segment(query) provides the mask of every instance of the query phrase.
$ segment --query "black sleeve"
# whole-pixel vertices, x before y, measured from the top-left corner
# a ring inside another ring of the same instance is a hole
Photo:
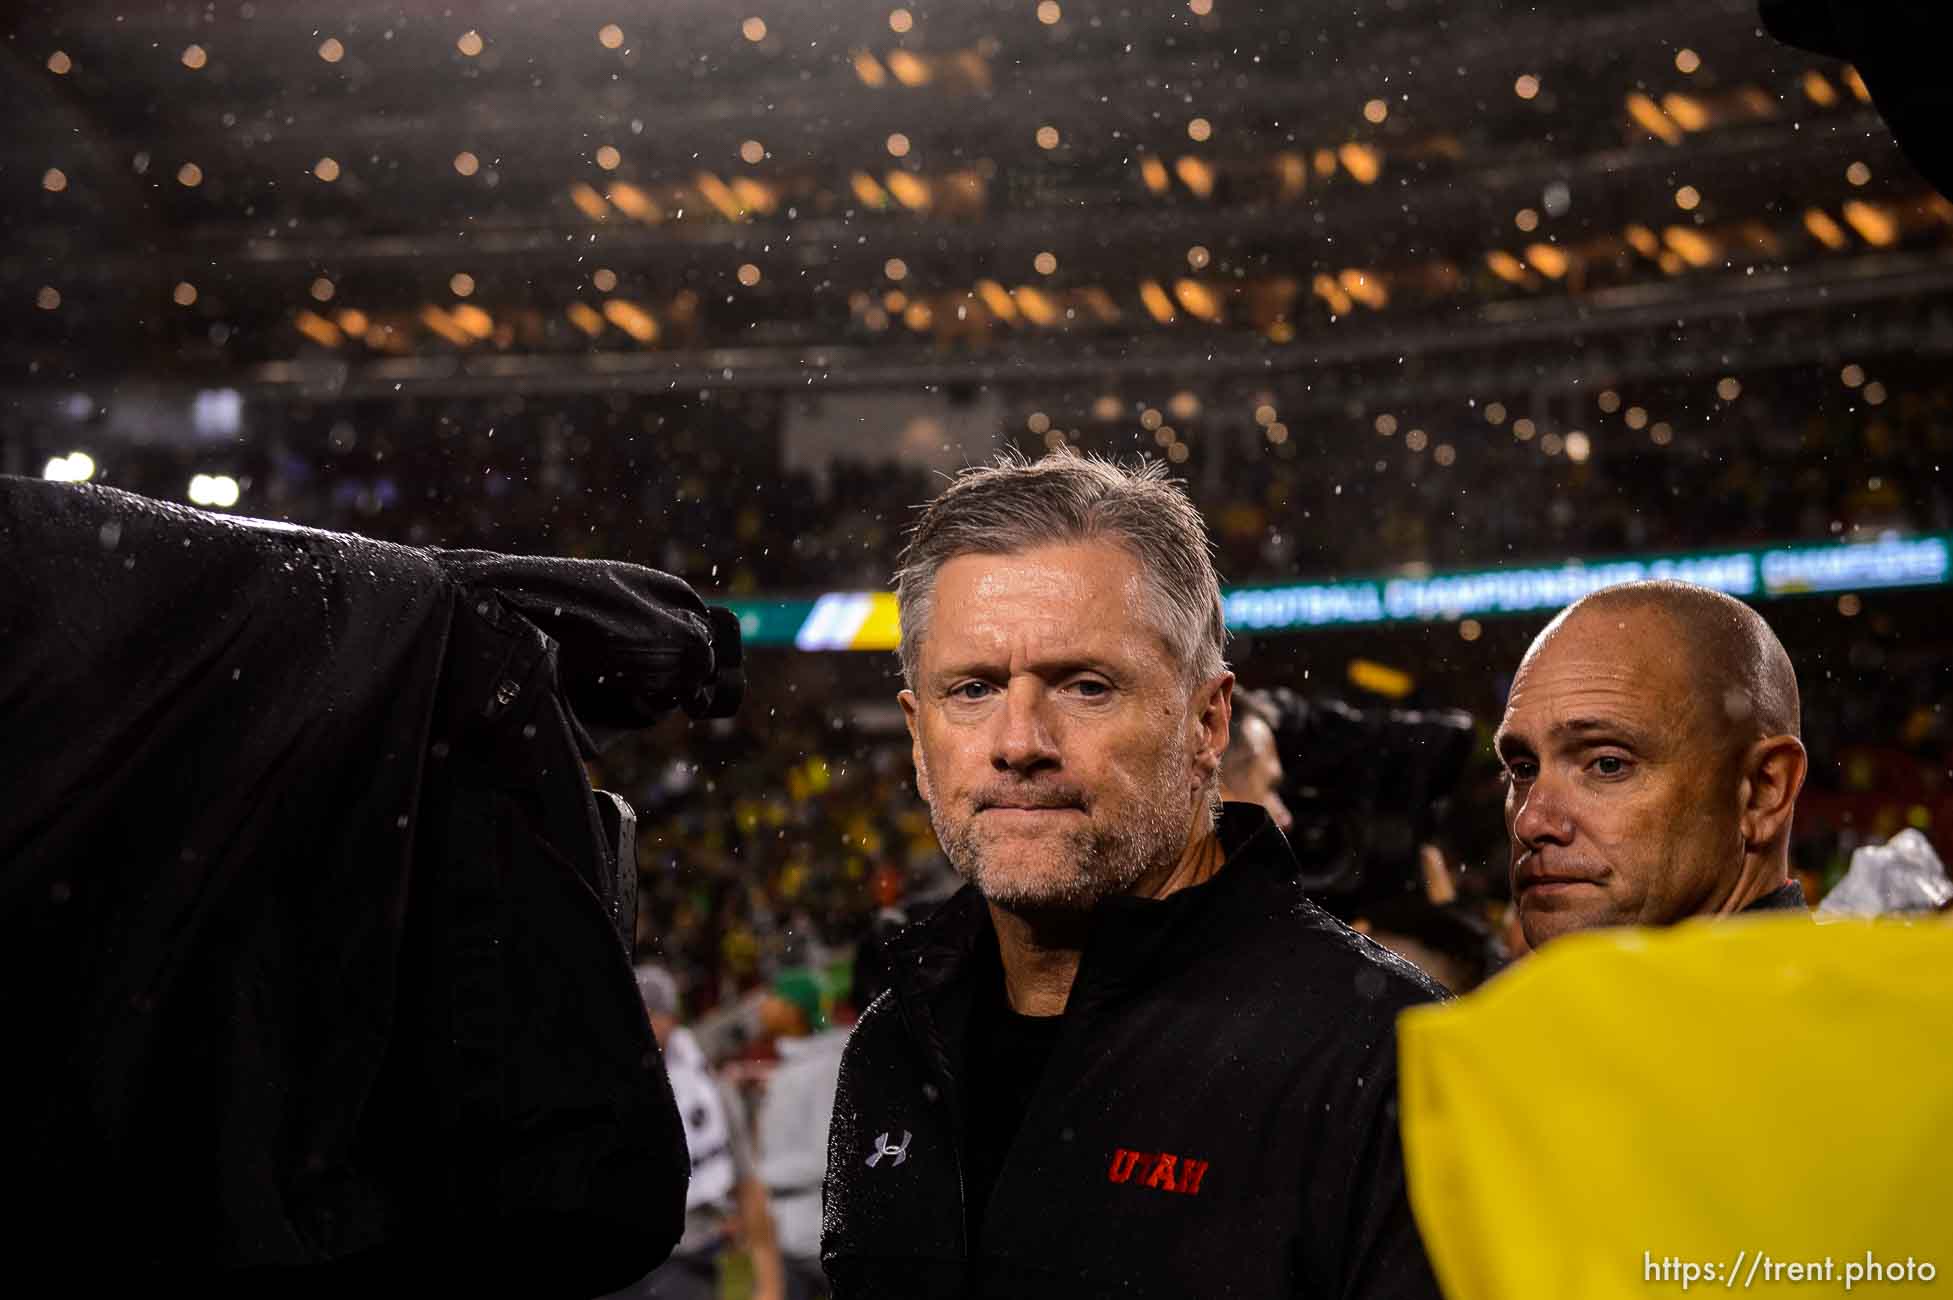
[[[1313,1243],[1318,1253],[1297,1272],[1302,1294],[1350,1300],[1437,1300],[1440,1294],[1409,1205],[1398,1109],[1394,1030],[1385,1025],[1378,1039],[1355,1059],[1355,1068],[1346,1075],[1321,1159],[1304,1175],[1308,1217],[1326,1236]]]

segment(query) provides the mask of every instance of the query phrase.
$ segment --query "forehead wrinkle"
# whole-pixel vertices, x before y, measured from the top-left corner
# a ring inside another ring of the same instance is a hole
[[[1686,733],[1698,732],[1702,719],[1696,691],[1666,663],[1638,648],[1623,656],[1594,645],[1590,630],[1575,624],[1550,630],[1534,645],[1515,677],[1494,746],[1507,753],[1515,744],[1536,750],[1581,739],[1581,730],[1612,729],[1645,752],[1654,753],[1674,747],[1677,729],[1667,723],[1681,708]]]
[[[1125,547],[1107,542],[1063,543],[1003,554],[965,553],[945,563],[938,580],[938,609],[923,647],[925,660],[936,658],[949,634],[963,644],[954,660],[930,666],[929,675],[980,666],[1032,673],[1089,662],[1113,663],[1123,648],[1129,658],[1144,656],[1142,630],[1151,632],[1154,648],[1170,662],[1170,644],[1151,618],[1145,579],[1137,558]],[[1080,549],[1115,556],[1123,571],[1114,583],[1074,566]],[[990,566],[973,574],[966,561],[991,561]],[[1074,552],[1065,558],[1050,552]],[[957,598],[942,601],[944,592]]]

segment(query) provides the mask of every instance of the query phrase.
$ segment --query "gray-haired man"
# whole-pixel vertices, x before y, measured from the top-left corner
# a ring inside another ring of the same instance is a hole
[[[846,1052],[831,1134],[823,1258],[837,1296],[1246,1295],[1422,1296],[1436,1294],[1407,1208],[1395,1116],[1394,1014],[1437,993],[1415,970],[1346,930],[1299,895],[1286,842],[1259,806],[1219,804],[1216,789],[1232,704],[1218,585],[1201,516],[1161,471],[1063,455],[966,471],[926,510],[911,536],[898,577],[907,714],[918,783],[945,851],[969,886],[893,945],[890,992],[866,1011]]]

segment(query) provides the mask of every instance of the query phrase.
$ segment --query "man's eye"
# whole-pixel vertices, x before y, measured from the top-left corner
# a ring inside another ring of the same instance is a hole
[[[1628,769],[1628,763],[1623,757],[1612,755],[1603,755],[1596,758],[1592,765],[1595,772],[1601,776],[1608,777],[1624,775]]]
[[[1080,679],[1071,683],[1071,688],[1074,692],[1090,698],[1098,698],[1110,693],[1110,687],[1104,682],[1093,679]]]
[[[948,695],[954,699],[970,701],[982,698],[989,692],[990,688],[987,683],[976,681],[968,681],[951,688]]]
[[[1529,761],[1515,761],[1506,765],[1506,775],[1509,780],[1516,783],[1525,783],[1531,781],[1536,773],[1536,766]]]

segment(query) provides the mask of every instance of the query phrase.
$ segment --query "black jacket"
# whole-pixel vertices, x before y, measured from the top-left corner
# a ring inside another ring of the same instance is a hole
[[[580,761],[587,725],[645,725],[715,673],[711,615],[684,583],[634,566],[413,550],[335,534],[221,518],[109,490],[0,478],[0,990],[8,1063],[0,1078],[13,1267],[57,1274],[91,1294],[124,1273],[153,1288],[197,1276],[272,1295],[430,1277],[505,1293],[586,1295],[625,1284],[660,1261],[680,1234],[688,1169],[681,1126],[630,975],[627,941],[635,863],[618,863]]]
[[[1425,1297],[1437,1295],[1407,1204],[1396,1108],[1394,1018],[1402,1009],[1443,995],[1415,969],[1336,922],[1299,893],[1288,843],[1259,807],[1228,804],[1220,828],[1228,863],[1214,879],[1161,900],[1109,899],[1082,959],[1052,1056],[988,1202],[981,1242],[970,1248],[961,1183],[959,1081],[975,971],[993,976],[994,934],[983,899],[970,887],[891,944],[891,989],[862,1016],[845,1053],[831,1136],[822,1260],[841,1300],[903,1296]]]

